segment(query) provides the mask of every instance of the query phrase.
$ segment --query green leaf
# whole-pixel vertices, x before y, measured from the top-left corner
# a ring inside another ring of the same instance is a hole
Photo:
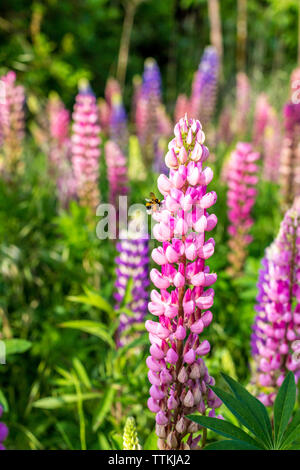
[[[110,345],[110,346],[115,347],[115,345],[107,329],[106,325],[99,322],[95,322],[90,320],[76,320],[72,321],[65,322],[59,325],[62,328],[70,328],[77,329],[84,332],[94,335],[98,337]]]
[[[227,375],[228,374],[220,373],[229,386],[233,393],[236,398],[247,407],[252,414],[254,419],[258,422],[268,439],[269,447],[272,447],[273,443],[272,428],[268,413],[265,407],[258,399],[253,396],[241,385],[236,381]]]
[[[242,442],[238,440],[222,440],[205,446],[203,450],[261,450],[261,448],[256,447],[246,443],[247,442]]]
[[[86,295],[74,296],[68,296],[67,299],[72,302],[81,303],[86,305],[90,305],[100,309],[112,316],[114,315],[114,310],[112,307],[104,298],[85,287],[84,288]]]
[[[47,397],[40,399],[33,403],[33,407],[37,408],[48,409],[55,409],[60,408],[68,404],[72,404],[77,403],[79,399],[83,401],[88,400],[95,399],[100,397],[99,393],[86,393],[88,394],[83,394],[79,397],[78,395],[74,394],[64,395],[57,397]]]
[[[300,410],[298,410],[295,415],[292,421],[288,426],[281,440],[280,449],[284,449],[288,448],[291,443],[295,440],[300,437]]]
[[[217,387],[210,387],[223,402],[232,413],[238,419],[240,423],[247,427],[261,442],[265,447],[269,448],[269,440],[266,440],[266,436],[261,426],[257,421],[250,409],[242,403],[236,398],[230,394],[222,390]]]
[[[81,361],[77,358],[73,358],[73,365],[76,372],[79,378],[79,379],[82,383],[87,389],[91,389],[92,387],[92,385],[90,381],[87,373]]]
[[[121,311],[123,306],[128,306],[132,300],[132,292],[133,284],[134,282],[132,277],[130,277],[127,282],[125,292],[123,299],[121,303],[120,309]]]
[[[6,354],[7,356],[13,354],[19,354],[24,352],[31,348],[32,344],[32,343],[26,340],[20,339],[6,339],[8,340],[4,340],[4,342],[6,349]]]
[[[144,444],[143,449],[144,450],[158,450],[157,443],[158,438],[157,437],[155,430],[155,428],[148,436]]]
[[[276,447],[280,446],[281,440],[288,423],[293,411],[296,399],[296,387],[294,374],[291,372],[289,372],[286,377],[279,390],[274,404],[274,427]]]
[[[103,422],[107,414],[111,409],[112,404],[114,400],[116,390],[111,387],[106,390],[94,417],[93,427],[93,431],[96,432]]]
[[[229,422],[221,419],[204,416],[194,415],[188,415],[187,418],[209,429],[214,431],[218,434],[222,435],[222,436],[245,442],[256,447],[264,448],[260,444],[245,432],[241,429]]]

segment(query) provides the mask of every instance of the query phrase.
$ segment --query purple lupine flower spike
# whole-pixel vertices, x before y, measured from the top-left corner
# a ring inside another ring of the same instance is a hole
[[[241,272],[243,267],[246,256],[246,248],[252,240],[249,230],[253,224],[253,220],[251,217],[251,210],[256,201],[257,191],[256,186],[258,182],[258,167],[256,163],[260,156],[259,152],[254,152],[251,144],[247,143],[238,143],[236,149],[231,155],[231,159],[228,165],[227,171],[228,189],[227,195],[228,215],[230,223],[228,230],[230,236],[229,245],[231,250],[228,257],[230,263],[229,274],[237,274]]]
[[[148,288],[149,284],[149,235],[143,230],[135,230],[137,216],[135,216],[130,223],[127,231],[123,230],[120,233],[120,238],[116,246],[118,253],[116,260],[116,271],[117,279],[115,285],[116,291],[114,295],[116,302],[116,308],[119,309],[125,295],[127,285],[130,279],[132,279],[132,299],[128,305],[124,306],[133,312],[133,316],[129,316],[125,313],[121,313],[119,326],[117,334],[117,346],[123,345],[128,339],[127,331],[132,324],[143,322],[147,313],[149,296]]]
[[[95,210],[100,201],[100,194],[98,185],[99,173],[99,163],[100,151],[99,146],[101,142],[99,135],[100,129],[98,118],[98,111],[95,96],[89,85],[84,83],[80,89],[74,106],[73,118],[72,153],[72,163],[74,175],[76,181],[77,193],[81,204]]]
[[[185,116],[176,125],[174,131],[175,137],[169,144],[165,161],[170,170],[168,176],[161,174],[158,179],[158,189],[164,196],[161,209],[153,212],[153,217],[158,223],[154,226],[153,235],[162,244],[153,250],[152,257],[160,269],[151,269],[150,277],[156,289],[152,290],[148,309],[159,321],[147,320],[145,325],[151,342],[150,355],[146,360],[149,370],[148,377],[151,384],[148,408],[156,414],[156,431],[159,449],[191,449],[198,448],[199,436],[193,436],[199,429],[198,425],[189,421],[185,416],[195,411],[205,414],[207,409],[220,406],[220,401],[208,386],[214,383],[214,379],[209,375],[203,359],[210,349],[208,340],[200,340],[199,336],[212,320],[212,314],[209,308],[213,306],[214,291],[212,287],[217,277],[215,273],[211,273],[205,262],[213,253],[215,243],[213,238],[206,239],[206,233],[212,230],[217,222],[216,216],[207,211],[216,201],[216,192],[207,192],[207,186],[213,178],[212,169],[202,167],[209,154],[204,142],[205,137],[200,122]],[[185,435],[189,435],[187,441],[182,442]]]
[[[277,237],[270,247],[266,251],[263,261],[263,267],[259,274],[257,305],[256,309],[258,313],[255,319],[251,340],[252,352],[255,363],[255,370],[253,376],[253,381],[259,389],[258,398],[267,406],[271,406],[274,402],[278,390],[288,371],[294,372],[296,384],[300,376],[299,346],[300,334],[300,291],[299,287],[300,269],[300,210],[295,206],[286,212]]]
[[[285,130],[280,159],[280,183],[284,209],[285,208],[290,207],[293,202],[295,197],[300,195],[300,104],[287,103],[284,108],[284,126]]]
[[[193,117],[201,120],[203,125],[207,125],[210,121],[214,111],[216,100],[217,86],[219,70],[219,57],[216,48],[212,46],[209,46],[205,48],[198,70],[195,75],[194,81],[192,87],[192,93],[190,101],[190,112]]]
[[[0,423],[0,450],[5,450],[3,443],[6,439],[8,435],[8,429],[5,423],[1,422]],[[1,404],[0,405],[0,419],[1,417],[3,412],[3,408]]]
[[[110,139],[116,143],[124,153],[126,153],[128,144],[128,140],[127,119],[126,112],[122,101],[122,97],[120,93],[114,92],[111,98],[110,123]]]
[[[15,173],[17,168],[20,167],[20,159],[22,151],[22,146],[24,137],[25,117],[24,109],[25,97],[24,89],[21,85],[16,85],[16,73],[10,70],[7,74],[1,77],[0,121],[0,141],[2,149],[3,157],[0,156],[0,173],[2,170],[8,175]]]

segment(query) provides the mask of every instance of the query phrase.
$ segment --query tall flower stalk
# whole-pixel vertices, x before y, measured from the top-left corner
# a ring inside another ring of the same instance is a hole
[[[0,170],[1,172],[1,167],[7,175],[10,175],[20,167],[20,160],[24,136],[25,119],[24,108],[25,98],[24,89],[21,85],[16,85],[16,76],[15,72],[11,71],[1,77],[0,121],[0,139],[1,143]]]
[[[263,157],[263,178],[267,181],[278,183],[279,179],[280,157],[282,145],[282,133],[281,124],[275,111],[271,106],[269,112],[268,120],[264,130],[262,145]]]
[[[79,199],[81,204],[94,210],[100,202],[100,194],[98,186],[99,172],[99,163],[100,151],[99,146],[101,141],[99,136],[100,130],[98,119],[98,111],[95,96],[89,86],[83,85],[80,89],[75,101],[73,116],[73,123],[72,127],[73,131],[72,140],[72,165]]]
[[[284,108],[284,124],[285,132],[282,144],[280,163],[280,183],[284,209],[290,207],[293,202],[295,197],[300,195],[300,104],[287,103]]]
[[[164,196],[163,204],[160,210],[154,212],[153,216],[158,223],[153,228],[154,237],[162,244],[153,250],[152,258],[161,269],[154,268],[149,275],[156,289],[152,290],[149,310],[154,316],[158,317],[158,321],[146,320],[146,326],[151,344],[150,355],[146,360],[149,370],[148,377],[151,384],[148,408],[156,414],[156,431],[159,449],[196,449],[202,436],[194,437],[194,433],[199,430],[198,426],[187,419],[186,415],[197,410],[204,415],[209,407],[213,409],[220,405],[220,401],[207,386],[214,384],[214,379],[209,376],[203,357],[211,350],[208,340],[200,340],[199,335],[212,322],[212,313],[209,309],[213,304],[214,292],[212,287],[218,275],[211,273],[205,262],[213,253],[215,243],[213,238],[206,239],[205,234],[215,227],[218,218],[213,214],[208,214],[207,209],[215,203],[217,197],[215,192],[207,192],[207,186],[214,175],[209,167],[203,168],[203,163],[207,160],[209,153],[204,143],[205,137],[200,122],[185,116],[176,125],[174,131],[175,137],[169,144],[169,150],[165,158],[166,164],[170,170],[169,176],[160,175],[158,179],[158,189]],[[183,438],[188,435],[187,441],[183,443]]]
[[[50,172],[55,178],[57,186],[58,198],[62,207],[67,207],[70,200],[76,198],[76,182],[73,173],[71,161],[71,141],[69,133],[70,121],[70,116],[69,112],[64,106],[61,100],[57,97],[51,97],[48,103],[47,109],[49,121],[49,160]]]
[[[116,273],[115,292],[114,297],[116,301],[116,309],[121,311],[119,321],[119,325],[116,337],[117,345],[120,346],[129,339],[129,330],[132,325],[143,322],[147,312],[147,308],[149,297],[148,289],[149,283],[149,237],[145,230],[136,230],[136,227],[140,227],[137,221],[137,214],[129,223],[128,230],[121,230],[118,242],[116,246],[118,255],[115,261],[116,265]],[[131,297],[127,304],[123,305],[126,300],[127,287],[130,282],[132,283]],[[128,315],[125,311],[122,313],[122,307],[131,311],[132,315]]]
[[[230,223],[228,230],[230,237],[229,243],[230,251],[228,258],[230,263],[229,273],[234,274],[238,274],[242,271],[247,252],[247,247],[252,240],[249,230],[253,224],[253,220],[251,217],[251,211],[256,199],[257,193],[256,186],[258,182],[258,167],[256,163],[260,156],[258,152],[254,152],[251,144],[247,143],[238,143],[236,149],[231,155],[231,159],[229,163],[227,171],[228,189],[227,195],[228,215]]]
[[[190,102],[190,114],[199,120],[200,118],[203,125],[208,125],[212,117],[215,107],[217,93],[217,89],[219,70],[219,57],[216,48],[212,46],[209,46],[205,48],[198,70],[195,75],[192,87],[192,92]]]
[[[149,57],[145,62],[143,77],[141,86],[136,98],[136,119],[135,119],[137,135],[139,139],[145,161],[148,165],[152,164],[155,156],[156,166],[160,166],[161,153],[158,150],[158,142],[162,136],[169,136],[170,132],[170,121],[162,104],[161,99],[161,78],[159,68],[155,60]]]
[[[258,397],[267,406],[271,406],[274,402],[278,390],[289,370],[294,372],[296,383],[300,376],[299,345],[295,342],[300,340],[300,212],[295,206],[287,211],[281,224],[278,235],[270,247],[266,250],[259,276],[258,286],[257,311],[251,341],[255,368],[253,376],[253,381],[259,389]]]
[[[247,76],[244,72],[238,72],[236,79],[236,104],[235,119],[234,128],[236,135],[241,137],[245,136],[248,130],[249,119],[250,103],[250,95],[251,91],[250,84],[249,80]]]
[[[119,147],[115,142],[111,141],[107,141],[105,145],[105,154],[107,169],[107,175],[109,183],[109,202],[117,208],[119,196],[128,194],[128,192],[127,162],[126,158]]]

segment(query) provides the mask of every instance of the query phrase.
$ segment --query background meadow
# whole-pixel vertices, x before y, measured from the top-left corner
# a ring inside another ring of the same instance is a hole
[[[164,161],[176,122],[186,114],[201,121],[210,153],[207,163],[215,173],[208,190],[217,192],[218,199],[213,209],[219,221],[213,232],[215,251],[208,264],[218,276],[214,289],[213,321],[203,334],[212,347],[204,362],[220,388],[226,387],[221,371],[237,380],[256,396],[264,389],[255,378],[255,359],[251,353],[251,328],[254,322],[258,277],[265,251],[277,236],[283,216],[300,194],[299,167],[300,114],[295,103],[295,116],[291,119],[283,107],[292,100],[295,81],[299,80],[299,2],[295,0],[164,0],[114,0],[48,0],[43,2],[12,0],[0,6],[0,338],[6,345],[6,364],[0,364],[0,402],[5,410],[1,418],[10,430],[4,446],[9,449],[122,449],[124,424],[130,415],[135,418],[139,442],[144,449],[156,449],[155,416],[147,407],[149,392],[147,359],[150,343],[144,321],[154,317],[142,308],[140,317],[136,320],[134,282],[130,276],[120,299],[116,299],[120,249],[114,240],[97,238],[95,208],[100,201],[116,204],[117,196],[127,194],[131,204],[143,203],[151,191],[163,199],[156,186],[159,173],[168,173]],[[232,156],[238,142],[248,142],[259,155],[255,196],[251,209],[252,223],[240,239],[230,231],[228,196]],[[96,115],[96,121],[90,121],[92,137],[90,161],[84,164],[76,145],[82,145],[82,136],[76,125],[82,121],[80,103],[86,99],[89,117]],[[148,272],[156,265],[149,254],[160,242],[152,238],[148,244],[144,301],[153,287]],[[222,406],[219,413],[236,424],[236,419]],[[213,431],[208,431],[208,443],[219,439]],[[80,172],[85,173],[85,187],[78,184]],[[287,157],[287,147],[292,153],[291,161]]]

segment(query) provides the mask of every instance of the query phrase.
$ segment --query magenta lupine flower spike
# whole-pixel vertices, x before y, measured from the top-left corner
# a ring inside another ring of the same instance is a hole
[[[21,85],[16,85],[16,76],[15,72],[11,71],[1,78],[1,82],[0,117],[1,139],[3,163],[0,158],[0,172],[3,165],[4,172],[8,174],[15,173],[17,168],[20,164],[20,158],[22,150],[22,144],[24,136],[25,117],[24,112],[24,108],[25,98],[24,89]]]
[[[160,269],[155,268],[151,270],[150,277],[156,289],[152,290],[148,309],[159,321],[147,320],[146,325],[151,345],[147,363],[149,370],[148,377],[151,384],[148,408],[156,414],[156,430],[159,449],[196,449],[201,436],[193,436],[199,429],[197,425],[189,421],[185,416],[197,410],[204,415],[208,407],[214,410],[221,402],[207,386],[214,384],[214,379],[209,376],[203,357],[211,350],[208,340],[200,340],[199,336],[212,321],[212,314],[210,310],[213,304],[214,292],[212,287],[218,275],[211,273],[205,262],[213,253],[215,243],[213,238],[206,239],[206,233],[211,231],[217,223],[217,217],[207,211],[217,200],[216,192],[207,192],[207,186],[214,175],[209,167],[204,168],[203,163],[207,160],[209,152],[204,143],[205,137],[200,122],[185,116],[176,125],[174,130],[175,136],[168,146],[169,150],[165,158],[166,164],[170,170],[168,176],[161,174],[158,179],[158,189],[164,196],[161,210],[153,212],[153,218],[158,222],[153,228],[154,237],[162,244],[153,250],[152,257]],[[183,444],[183,438],[188,435],[188,440]]]
[[[71,140],[69,135],[70,119],[70,114],[62,102],[58,97],[54,97],[49,100],[47,108],[49,120],[50,135],[49,150],[49,154],[50,172],[55,176],[58,193],[58,197],[62,207],[67,207],[70,200],[76,198],[76,182],[73,173],[71,161]]]
[[[5,450],[3,443],[6,439],[8,435],[8,429],[6,425],[2,422],[0,422],[0,450]],[[3,412],[3,408],[1,404],[0,405],[0,419],[1,417]]]
[[[176,124],[180,119],[183,116],[187,113],[188,115],[189,113],[189,101],[188,97],[184,94],[179,94],[176,101],[174,113],[174,119]]]
[[[280,158],[282,145],[282,133],[281,124],[275,110],[270,106],[268,120],[264,132],[262,144],[263,152],[263,178],[267,181],[271,181],[277,183],[279,179]]]
[[[95,210],[100,201],[100,194],[98,186],[99,170],[99,163],[100,151],[99,146],[101,141],[99,136],[100,128],[98,120],[98,113],[96,99],[92,91],[88,85],[83,85],[76,97],[76,102],[74,106],[73,118],[72,153],[72,162],[74,175],[76,182],[78,196],[81,204]]]
[[[251,216],[251,210],[255,202],[257,193],[256,186],[258,182],[258,167],[256,163],[260,156],[258,152],[254,152],[251,144],[247,143],[238,143],[235,151],[232,153],[227,172],[228,186],[227,198],[228,212],[228,216],[230,223],[228,230],[230,237],[229,243],[230,251],[228,258],[231,265],[229,269],[229,273],[241,273],[246,255],[246,248],[252,240],[249,231],[253,223]]]
[[[109,202],[117,208],[118,206],[118,200],[119,196],[128,194],[128,192],[127,162],[126,158],[116,143],[112,141],[107,141],[105,145],[105,154],[107,169],[107,175],[109,183]]]
[[[236,78],[236,107],[234,128],[235,132],[238,136],[244,136],[247,132],[248,128],[250,104],[250,92],[251,92],[249,79],[245,73],[239,72]]]
[[[293,202],[295,197],[300,195],[300,104],[287,103],[284,108],[284,126],[285,130],[280,160],[280,183],[283,200],[283,207],[285,208],[290,207]]]
[[[258,398],[267,406],[271,406],[274,402],[278,389],[282,383],[288,371],[294,372],[296,384],[300,376],[300,363],[299,358],[300,346],[300,287],[299,283],[300,275],[300,210],[294,207],[287,211],[281,225],[278,236],[272,244],[266,251],[259,277],[257,304],[256,309],[258,313],[255,319],[251,341],[252,347],[252,352],[255,362],[255,369],[252,382],[257,386],[259,391]]]
[[[269,117],[271,111],[271,107],[269,103],[267,95],[265,93],[261,93],[258,97],[256,101],[254,117],[253,132],[253,144],[256,148],[261,149],[264,137],[264,132],[266,127],[268,123]]]

